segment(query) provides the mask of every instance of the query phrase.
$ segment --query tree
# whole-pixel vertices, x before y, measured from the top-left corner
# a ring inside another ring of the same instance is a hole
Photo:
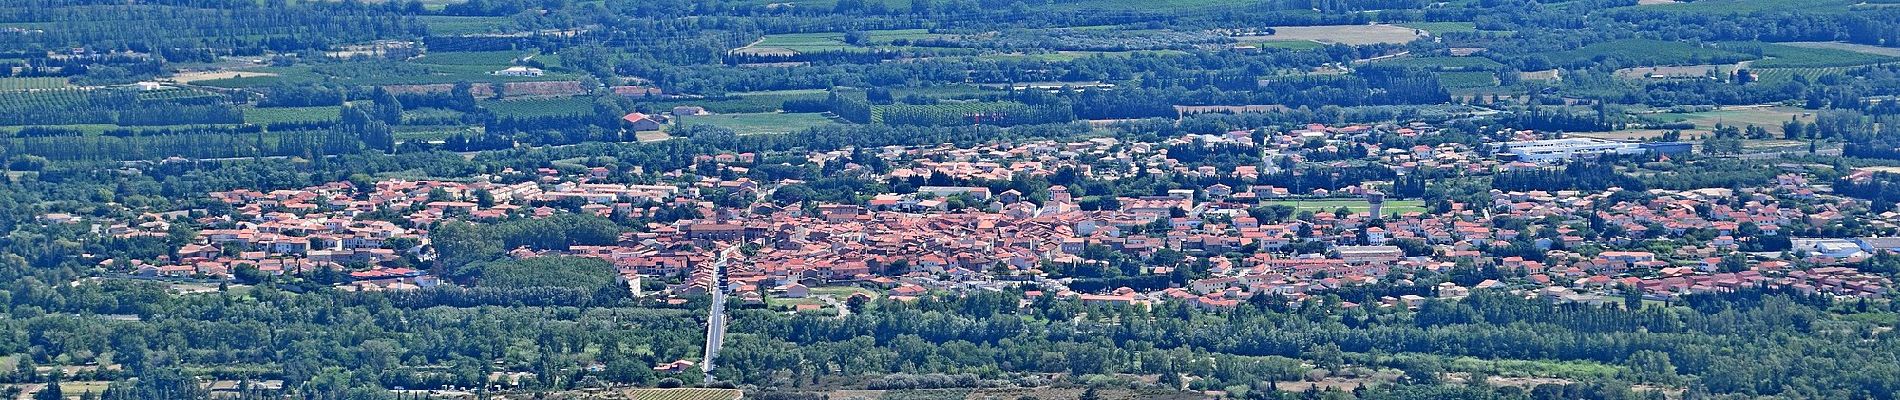
[[[49,377],[44,388],[34,395],[35,400],[65,400],[61,385],[59,374],[56,372]]]

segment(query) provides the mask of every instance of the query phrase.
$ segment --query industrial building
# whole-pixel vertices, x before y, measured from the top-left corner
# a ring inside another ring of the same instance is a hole
[[[1498,152],[1500,157],[1522,161],[1545,163],[1585,157],[1594,157],[1604,155],[1636,155],[1648,152],[1644,147],[1637,143],[1621,142],[1590,138],[1567,138],[1561,139],[1510,142],[1502,145]]]

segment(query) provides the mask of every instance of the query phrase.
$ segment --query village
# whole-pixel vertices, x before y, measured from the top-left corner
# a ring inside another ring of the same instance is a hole
[[[1392,181],[1371,181],[1334,190],[1217,183],[1142,196],[1083,196],[1060,184],[1031,192],[937,182],[997,182],[1075,173],[1110,181],[1146,175],[1174,175],[1209,181],[1252,182],[1283,167],[1270,162],[1227,168],[1177,158],[1171,148],[1237,148],[1259,159],[1306,163],[1317,154],[1365,154],[1320,164],[1340,168],[1371,162],[1401,176],[1431,171],[1470,174],[1537,169],[1607,153],[1664,148],[1581,148],[1548,156],[1563,141],[1490,149],[1453,143],[1384,149],[1369,135],[1428,136],[1435,128],[1418,125],[1308,126],[1285,133],[1238,131],[1223,135],[1185,135],[1154,144],[1108,137],[993,143],[978,147],[933,146],[857,149],[889,164],[880,171],[850,160],[851,150],[810,154],[812,164],[847,163],[836,170],[901,187],[851,204],[760,201],[741,208],[715,206],[714,195],[765,200],[798,181],[760,182],[747,177],[763,156],[750,153],[699,156],[736,179],[678,171],[659,172],[659,183],[633,184],[615,177],[641,171],[543,168],[450,180],[380,180],[368,186],[341,181],[297,190],[209,192],[230,211],[186,210],[145,214],[136,221],[95,221],[64,214],[43,215],[45,223],[88,224],[114,237],[166,236],[180,223],[200,228],[171,255],[148,260],[96,260],[102,268],[140,279],[231,280],[241,274],[296,275],[331,269],[349,275],[337,285],[349,290],[413,290],[453,284],[431,272],[435,253],[428,230],[440,221],[459,219],[478,223],[576,213],[647,222],[608,245],[579,245],[561,249],[511,249],[509,257],[574,256],[608,260],[636,295],[681,299],[718,289],[717,248],[743,247],[723,279],[739,301],[799,311],[844,312],[839,296],[913,299],[933,292],[996,291],[1027,285],[1026,296],[1050,295],[1092,303],[1138,305],[1178,300],[1208,310],[1230,309],[1261,295],[1297,302],[1344,287],[1409,281],[1422,272],[1462,276],[1418,295],[1389,296],[1368,307],[1417,307],[1429,297],[1459,298],[1475,290],[1498,290],[1562,302],[1609,304],[1631,296],[1666,302],[1688,294],[1766,287],[1848,298],[1886,298],[1892,281],[1853,267],[1876,253],[1900,251],[1900,239],[1875,237],[1796,237],[1790,226],[1829,226],[1849,222],[1891,232],[1900,214],[1871,214],[1855,200],[1833,196],[1799,172],[1783,173],[1772,182],[1736,189],[1489,192],[1483,202],[1431,204],[1396,197]],[[1138,260],[1136,268],[1089,276],[1075,271],[1113,269],[1110,258]],[[650,218],[667,209],[690,209],[696,217],[665,221]],[[1509,157],[1511,149],[1539,148],[1535,159]],[[1777,250],[1759,250],[1760,243],[1786,243]],[[1537,133],[1518,132],[1529,143]]]

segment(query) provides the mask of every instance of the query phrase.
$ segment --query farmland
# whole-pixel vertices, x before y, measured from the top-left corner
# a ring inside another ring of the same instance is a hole
[[[282,107],[260,108],[248,108],[244,110],[244,119],[245,123],[261,125],[284,122],[307,122],[336,120],[339,116],[339,106],[319,106],[317,107]]]
[[[790,54],[814,52],[845,51],[870,51],[899,39],[917,39],[930,38],[939,36],[922,29],[908,29],[904,30],[865,31],[866,42],[857,44],[847,43],[845,32],[797,33],[768,35],[745,47],[733,50],[734,53],[762,55]]]
[[[475,51],[471,52],[432,52],[414,60],[420,63],[440,65],[482,65],[504,67],[511,64],[516,59],[532,55],[534,53],[521,51]]]
[[[1767,44],[1761,46],[1762,54],[1768,58],[1753,63],[1752,66],[1758,68],[1817,68],[1848,67],[1898,61],[1900,57],[1867,53],[1835,48]]]
[[[1235,38],[1243,42],[1258,41],[1284,41],[1293,40],[1354,45],[1361,45],[1382,43],[1399,44],[1406,43],[1428,34],[1419,29],[1393,25],[1332,25],[1330,26],[1295,26],[1275,27],[1275,33],[1271,35],[1247,36]]]
[[[677,389],[634,389],[625,391],[625,399],[632,400],[735,400],[742,397],[742,391],[734,389],[675,388]]]
[[[743,114],[721,114],[686,116],[677,117],[680,126],[703,125],[717,126],[729,129],[739,134],[782,133],[796,131],[812,127],[837,123],[816,113],[747,113]]]
[[[527,99],[492,101],[483,101],[480,105],[499,116],[528,117],[555,116],[578,114],[589,114],[593,112],[593,104],[591,98],[579,97],[568,98],[534,99]]]
[[[1799,109],[1783,107],[1727,107],[1721,110],[1679,114],[1661,114],[1657,116],[1661,119],[1694,123],[1699,128],[1708,129],[1719,123],[1724,125],[1741,127],[1751,125],[1762,127],[1773,133],[1781,133],[1782,124],[1797,117],[1806,122],[1813,122],[1813,116],[1809,112]]]
[[[1549,59],[1553,62],[1563,65],[1582,65],[1594,62],[1599,59],[1614,59],[1622,61],[1626,66],[1655,66],[1688,65],[1719,63],[1729,63],[1757,58],[1751,55],[1719,48],[1703,46],[1692,43],[1643,39],[1624,39],[1592,44],[1573,50],[1551,53]]]
[[[509,19],[505,17],[477,17],[455,16],[432,16],[417,17],[421,22],[427,26],[431,34],[438,35],[463,35],[495,32],[501,26],[509,23]]]
[[[1447,88],[1462,89],[1497,86],[1499,82],[1495,74],[1487,71],[1456,71],[1452,72],[1441,72],[1436,74],[1441,84]]]
[[[65,78],[54,77],[11,77],[7,78],[0,78],[0,92],[11,91],[41,90],[52,89],[60,89],[72,87]]]
[[[1413,67],[1440,70],[1489,70],[1503,67],[1504,65],[1490,59],[1481,57],[1403,57],[1377,61],[1376,63],[1381,65]]]

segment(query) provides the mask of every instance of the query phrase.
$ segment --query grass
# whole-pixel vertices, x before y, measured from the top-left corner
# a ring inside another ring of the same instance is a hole
[[[680,126],[698,125],[709,125],[727,128],[739,134],[787,133],[813,127],[834,124],[835,122],[815,113],[748,113],[744,114],[719,114],[678,117]]]
[[[1320,199],[1318,200],[1278,200],[1264,201],[1263,204],[1270,205],[1282,205],[1294,208],[1299,211],[1326,212],[1332,212],[1342,207],[1347,208],[1350,212],[1360,213],[1367,212],[1369,205],[1364,199]],[[1426,212],[1423,200],[1387,200],[1380,211],[1385,214],[1415,212]]]
[[[340,106],[319,106],[315,107],[282,107],[260,108],[248,108],[244,110],[244,119],[245,123],[260,125],[283,122],[303,122],[328,121],[338,119],[340,112]]]

